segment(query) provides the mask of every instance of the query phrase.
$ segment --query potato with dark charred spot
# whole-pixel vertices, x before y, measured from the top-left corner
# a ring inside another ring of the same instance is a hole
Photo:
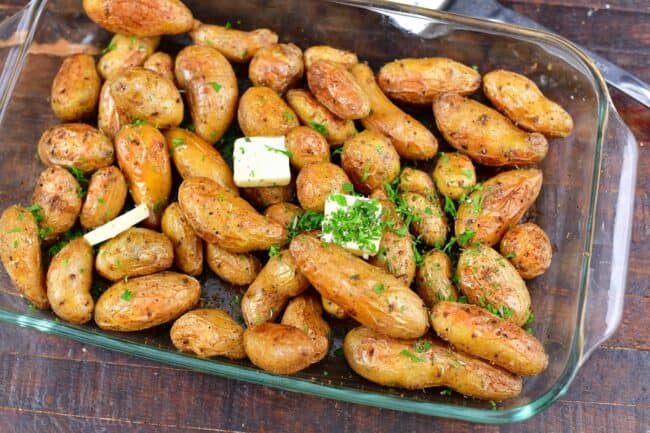
[[[65,59],[58,71],[52,83],[51,94],[51,105],[55,114],[64,121],[74,121],[82,119],[92,114],[95,110],[98,103],[101,81],[96,69],[94,59],[88,54],[76,54]]]
[[[335,318],[342,320],[348,317],[344,309],[330,300],[322,296],[321,297],[321,301],[323,309],[326,313]]]
[[[296,114],[275,91],[267,87],[251,87],[242,95],[237,113],[240,128],[246,136],[284,136],[292,129],[299,125],[298,118]]]
[[[211,270],[221,279],[235,285],[247,285],[252,283],[257,276],[262,266],[258,259],[253,255],[232,253],[214,244],[207,243],[205,251],[206,257],[206,261]]]
[[[329,46],[313,46],[304,51],[304,57],[305,67],[308,68],[317,60],[324,60],[341,64],[348,68],[352,67],[354,64],[358,63],[358,59],[355,53]]]
[[[100,168],[110,166],[114,159],[114,150],[110,139],[97,129],[89,125],[78,123],[56,125],[46,130],[42,135],[38,144],[38,155],[43,163],[48,166],[57,165],[65,167],[73,167],[84,172],[93,172]]]
[[[39,206],[43,218],[39,225],[44,234],[44,240],[52,240],[73,227],[81,210],[81,188],[79,184],[69,171],[59,166],[52,166],[43,171],[39,177],[32,198],[32,204]]]
[[[345,142],[341,156],[341,165],[352,181],[356,189],[361,192],[367,194],[380,187],[385,183],[390,183],[400,175],[400,157],[389,139],[381,133],[369,130],[365,130]]]
[[[128,190],[124,176],[120,170],[114,166],[108,166],[100,169],[93,174],[90,179],[87,192],[80,215],[80,223],[86,229],[92,229],[100,226],[110,221],[118,216],[124,206]]]
[[[97,64],[97,69],[104,80],[108,80],[133,67],[143,66],[148,57],[152,55],[158,46],[160,41],[160,37],[142,38],[130,37],[119,34],[114,35],[105,52]]]
[[[424,171],[410,167],[405,167],[400,174],[399,190],[403,192],[411,192],[420,194],[429,200],[436,203],[440,204],[440,199],[431,176]]]
[[[444,251],[436,250],[431,250],[424,255],[421,263],[417,270],[416,277],[416,281],[417,293],[424,301],[427,306],[430,307],[439,302],[445,300],[457,300],[459,295],[457,290],[452,283],[452,264],[450,259]]]
[[[330,147],[327,141],[323,135],[311,128],[306,126],[299,126],[292,129],[287,133],[285,142],[287,151],[290,152],[290,161],[292,166],[299,170],[305,166],[311,164],[330,161]]]
[[[330,336],[331,330],[329,324],[324,320],[320,297],[312,293],[304,293],[292,299],[287,306],[281,320],[281,324],[293,326],[303,331],[311,338],[314,348],[314,356],[312,363],[318,362],[326,356],[329,350],[330,344]]]
[[[183,272],[195,276],[200,275],[203,270],[203,244],[201,238],[198,237],[184,216],[178,203],[175,202],[167,206],[163,214],[161,222],[161,229],[164,234],[172,243],[174,251],[174,262],[177,268]]]
[[[348,69],[343,64],[322,60],[315,60],[307,69],[307,82],[312,93],[318,101],[334,114],[343,119],[360,119],[370,115],[371,109],[369,97],[356,81]]]
[[[163,52],[159,51],[150,55],[146,60],[142,66],[147,69],[157,73],[174,83],[175,80],[174,69],[174,61],[170,55]]]
[[[170,331],[171,340],[175,347],[182,352],[193,353],[201,357],[223,356],[230,359],[242,359],[246,357],[243,345],[243,328],[232,319],[225,311],[218,309],[198,309],[187,312],[175,321]]]
[[[463,154],[459,153],[445,153],[440,156],[433,171],[433,178],[437,188],[442,194],[455,200],[459,200],[461,196],[469,191],[476,183],[476,174],[474,166],[470,158]]]
[[[221,26],[205,24],[196,21],[193,30],[188,32],[195,44],[202,46],[207,46],[217,50],[222,54],[230,61],[236,63],[246,63],[262,48],[277,44],[278,40],[278,35],[269,29],[264,28],[251,31],[244,31]]]
[[[287,228],[293,225],[303,214],[303,210],[298,206],[292,203],[282,202],[271,205],[265,209],[264,214],[265,216]]]
[[[541,275],[550,267],[552,256],[552,246],[550,240],[544,230],[536,224],[532,223],[526,223],[517,225],[507,231],[501,240],[500,245],[500,251],[502,255],[510,260],[521,276],[525,279],[531,279]]]
[[[272,323],[266,323],[247,329],[244,333],[244,347],[246,354],[253,364],[262,369],[272,373],[290,375],[302,370],[309,366],[315,357],[314,345],[309,335],[297,328],[287,325]]]
[[[242,194],[250,203],[259,208],[265,208],[271,205],[289,201],[293,198],[295,190],[294,183],[290,182],[288,185],[282,186],[254,187],[241,188]]]
[[[284,93],[289,89],[296,86],[302,78],[304,72],[303,57],[302,51],[299,47],[292,43],[286,44],[274,44],[260,49],[256,52],[251,61],[249,67],[249,77],[254,86],[268,87],[280,94]]]
[[[296,179],[296,189],[298,200],[302,209],[322,213],[324,209],[325,202],[331,193],[343,193],[343,185],[351,182],[344,170],[335,164],[328,162],[307,165],[301,170]]]
[[[411,224],[411,229],[416,236],[421,236],[423,242],[427,245],[434,247],[441,247],[445,244],[448,233],[447,219],[444,212],[438,203],[429,200],[425,197],[419,194],[410,192],[404,192],[401,196],[410,212],[415,216]]]

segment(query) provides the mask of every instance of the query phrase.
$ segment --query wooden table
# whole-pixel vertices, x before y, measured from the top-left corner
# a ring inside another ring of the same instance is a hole
[[[0,432],[122,432],[131,431],[164,433],[197,431],[216,432],[439,432],[535,432],[642,433],[650,431],[650,407],[648,370],[650,366],[650,290],[650,111],[614,90],[613,97],[620,113],[633,130],[641,146],[632,249],[623,321],[616,335],[595,352],[579,373],[569,392],[551,408],[523,424],[508,426],[485,426],[400,413],[295,394],[187,371],[107,351],[37,332],[0,323]],[[650,3],[646,0],[566,0],[518,0],[505,3],[574,41],[592,49],[650,82]],[[19,0],[0,0],[0,11],[4,14],[15,10]]]

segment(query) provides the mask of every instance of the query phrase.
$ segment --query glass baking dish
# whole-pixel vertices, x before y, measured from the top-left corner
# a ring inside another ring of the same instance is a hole
[[[168,327],[130,334],[107,333],[92,326],[74,326],[58,321],[51,312],[34,311],[18,296],[4,270],[0,270],[0,320],[157,361],[273,387],[347,401],[410,412],[487,423],[516,422],[535,415],[561,397],[591,352],[614,332],[620,322],[628,262],[638,147],[628,128],[621,121],[611,101],[604,80],[588,58],[567,41],[556,36],[509,25],[394,4],[384,1],[260,0],[231,2],[185,1],[200,20],[248,29],[267,26],[278,32],[282,41],[291,41],[304,48],[314,44],[329,44],[354,51],[376,70],[382,63],[403,57],[448,56],[484,71],[502,67],[527,74],[552,98],[564,106],[575,119],[575,132],[566,139],[553,141],[542,166],[545,176],[543,189],[533,214],[535,219],[548,233],[555,249],[553,265],[547,273],[529,284],[536,318],[533,328],[549,353],[550,365],[542,375],[526,379],[520,397],[501,403],[493,410],[489,403],[456,396],[443,396],[438,389],[407,391],[376,386],[355,375],[338,355],[347,323],[335,324],[333,348],[327,359],[292,377],[270,375],[244,362],[199,358],[179,353],[169,344]],[[1,181],[0,205],[2,209],[14,203],[28,203],[41,166],[36,155],[36,143],[44,129],[58,122],[48,105],[50,85],[64,55],[82,51],[98,54],[111,37],[88,20],[78,0],[37,0],[0,25],[0,58],[2,62],[0,112]],[[219,306],[239,315],[239,306],[233,301],[244,289],[225,286],[210,272],[201,277],[204,289],[203,305]],[[165,38],[163,48],[173,53],[189,41],[187,37]],[[430,108],[411,111],[426,124],[434,128]],[[238,67],[238,74],[246,76],[246,67]]]

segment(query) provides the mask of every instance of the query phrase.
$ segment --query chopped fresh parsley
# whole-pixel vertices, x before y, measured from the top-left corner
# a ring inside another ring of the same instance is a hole
[[[361,251],[365,251],[372,254],[376,253],[378,249],[377,242],[381,238],[383,231],[383,227],[378,218],[380,211],[380,206],[378,201],[373,199],[357,199],[350,207],[344,195],[339,194],[331,194],[329,198],[342,207],[331,213],[323,221],[322,228],[324,235],[327,235],[329,241],[339,245],[344,245],[350,243],[355,243]]]
[[[385,288],[383,284],[379,283],[373,287],[373,291],[378,294],[380,294],[384,292]]]
[[[474,171],[470,169],[466,169],[461,172],[461,174],[465,177],[466,177],[470,179],[474,177]]]
[[[463,247],[467,245],[477,233],[474,230],[470,229],[466,229],[465,231],[458,236],[458,242],[461,247]]]
[[[514,258],[516,257],[516,253],[512,251],[508,253],[505,257],[505,258],[510,259]]]
[[[367,163],[364,167],[362,176],[361,181],[361,182],[365,182],[369,177],[370,174],[368,165]]]
[[[133,126],[135,127],[139,127],[145,125],[146,122],[144,120],[140,119],[134,119],[132,123]]]
[[[73,175],[79,184],[79,188],[78,193],[79,197],[83,199],[87,193],[87,189],[89,181],[84,172],[75,167],[71,166],[72,167],[68,167],[68,171]]]
[[[269,257],[279,256],[280,251],[280,247],[277,245],[272,245],[269,250],[268,253]]]
[[[230,21],[227,21],[225,25],[225,29],[231,29],[232,27],[232,25]]]
[[[170,151],[170,155],[173,155],[176,149],[177,148],[186,144],[186,142],[184,138],[180,137],[175,137],[177,138],[172,139],[172,146]]]
[[[411,361],[415,363],[424,362],[425,358],[424,357],[420,357],[416,355],[407,349],[403,349],[400,353],[402,355],[408,357]]]
[[[19,233],[23,231],[23,228],[14,228],[10,230],[9,229],[8,234]]]
[[[103,49],[101,53],[101,54],[105,54],[114,50],[117,48],[117,43],[113,40],[112,39],[108,46]]]
[[[212,81],[207,83],[213,88],[215,92],[219,92],[222,88],[222,86],[220,83]]]
[[[421,341],[416,343],[415,346],[415,352],[420,353],[424,352],[428,350],[432,347],[432,343],[429,341],[424,340],[426,341]]]
[[[354,193],[355,191],[353,185],[350,183],[344,183],[342,186],[343,191],[347,193]]]
[[[133,294],[129,289],[125,289],[121,295],[120,298],[126,301],[130,301],[132,299],[133,295]]]
[[[231,305],[236,305],[240,304],[241,300],[241,297],[238,295],[234,295],[230,302]]]
[[[312,121],[308,123],[310,127],[318,132],[322,135],[327,135],[327,130],[326,126],[320,123],[313,121]]]
[[[451,396],[453,395],[453,391],[451,389],[447,388],[440,392],[440,395],[447,396]]]
[[[289,243],[298,233],[305,231],[319,230],[321,228],[324,216],[322,213],[317,213],[313,211],[308,210],[301,215],[299,219],[298,217],[294,222],[289,228],[289,234],[288,239]]]
[[[334,355],[338,357],[342,357],[344,355],[342,347],[338,347],[334,352]]]
[[[444,198],[445,198],[444,211],[454,218],[456,217],[457,213],[456,207],[454,201],[449,197],[445,195]]]
[[[267,145],[266,144],[266,149],[270,151],[282,154],[290,158],[293,156],[292,152],[286,150],[278,149],[274,147]]]
[[[282,112],[283,116],[288,122],[292,122],[294,119],[295,118],[293,114],[287,110],[286,110]]]

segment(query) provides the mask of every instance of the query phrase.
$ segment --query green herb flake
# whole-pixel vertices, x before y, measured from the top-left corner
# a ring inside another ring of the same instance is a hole
[[[334,355],[338,357],[342,357],[344,356],[343,349],[341,346],[334,351]]]
[[[269,250],[268,253],[269,257],[279,256],[280,251],[280,247],[277,245],[272,245]]]
[[[310,127],[318,132],[322,135],[327,135],[327,130],[326,126],[320,123],[314,122],[316,121],[312,121],[308,123]]]
[[[459,244],[463,247],[467,245],[475,235],[476,233],[474,230],[470,229],[466,229],[465,231],[458,236],[458,240]]]
[[[241,301],[241,299],[240,295],[234,295],[230,302],[231,305],[239,305]]]
[[[114,50],[117,48],[117,43],[114,41],[112,39],[108,46],[103,49],[101,53],[101,54],[105,54]]]
[[[20,213],[17,218],[18,218],[19,221],[23,221],[25,217],[25,214],[24,213]]]
[[[402,355],[408,357],[411,361],[415,363],[424,362],[426,358],[420,357],[418,356],[413,353],[407,349],[403,349],[400,353]]]
[[[145,125],[146,122],[144,120],[140,119],[134,119],[132,123],[132,126],[135,127],[140,127],[144,125]]]
[[[384,292],[385,288],[383,284],[379,283],[373,287],[373,291],[378,294],[380,294]]]
[[[429,341],[424,340],[426,341],[421,341],[416,343],[414,348],[415,352],[420,353],[422,353],[428,350],[432,347],[432,343]]]
[[[8,234],[19,233],[23,231],[23,228],[15,228],[10,230],[9,229]]]
[[[222,85],[219,83],[213,81],[207,83],[213,88],[215,92],[220,92],[221,88],[222,90]]]
[[[133,295],[133,294],[129,289],[125,289],[121,295],[120,298],[126,301],[130,301],[132,299]]]
[[[490,400],[489,403],[491,407],[491,410],[497,410],[497,404],[494,400]]]
[[[471,179],[474,177],[474,171],[470,169],[466,169],[461,172],[461,174],[465,177]]]
[[[104,205],[105,203],[105,202],[104,198],[100,197],[98,197],[97,200],[98,203]]]
[[[440,392],[440,395],[447,396],[451,396],[453,395],[453,391],[451,389],[447,388]]]
[[[79,197],[83,199],[87,193],[87,189],[89,181],[84,172],[73,166],[68,167],[68,171],[73,175],[79,184],[79,188],[78,193]]]
[[[177,148],[186,144],[186,142],[184,138],[182,137],[177,137],[173,139],[172,140],[172,145],[170,153],[170,155],[173,155],[176,149]]]
[[[39,228],[38,235],[41,240],[48,238],[53,232],[53,230],[51,226],[49,226],[45,228]]]
[[[19,241],[18,240],[14,240],[13,242],[13,246],[14,248],[18,248],[19,244]]]
[[[369,177],[370,173],[369,172],[369,167],[367,163],[364,167],[362,176],[361,181],[361,182],[365,182]]]
[[[225,25],[225,29],[230,30],[228,29],[232,29],[232,25],[230,21],[227,21]]]
[[[282,154],[290,158],[293,156],[292,152],[285,150],[280,149],[267,145],[265,145],[266,149],[269,151]]]
[[[344,183],[342,186],[343,191],[347,193],[355,193],[353,185],[350,183]]]
[[[289,122],[292,122],[295,118],[293,114],[287,110],[284,110],[282,114],[285,119]]]
[[[512,251],[508,253],[505,257],[505,258],[510,259],[514,258],[516,257],[516,253]]]
[[[444,211],[450,215],[455,218],[457,214],[457,212],[455,204],[453,200],[449,197],[445,195],[444,198],[445,198]]]

